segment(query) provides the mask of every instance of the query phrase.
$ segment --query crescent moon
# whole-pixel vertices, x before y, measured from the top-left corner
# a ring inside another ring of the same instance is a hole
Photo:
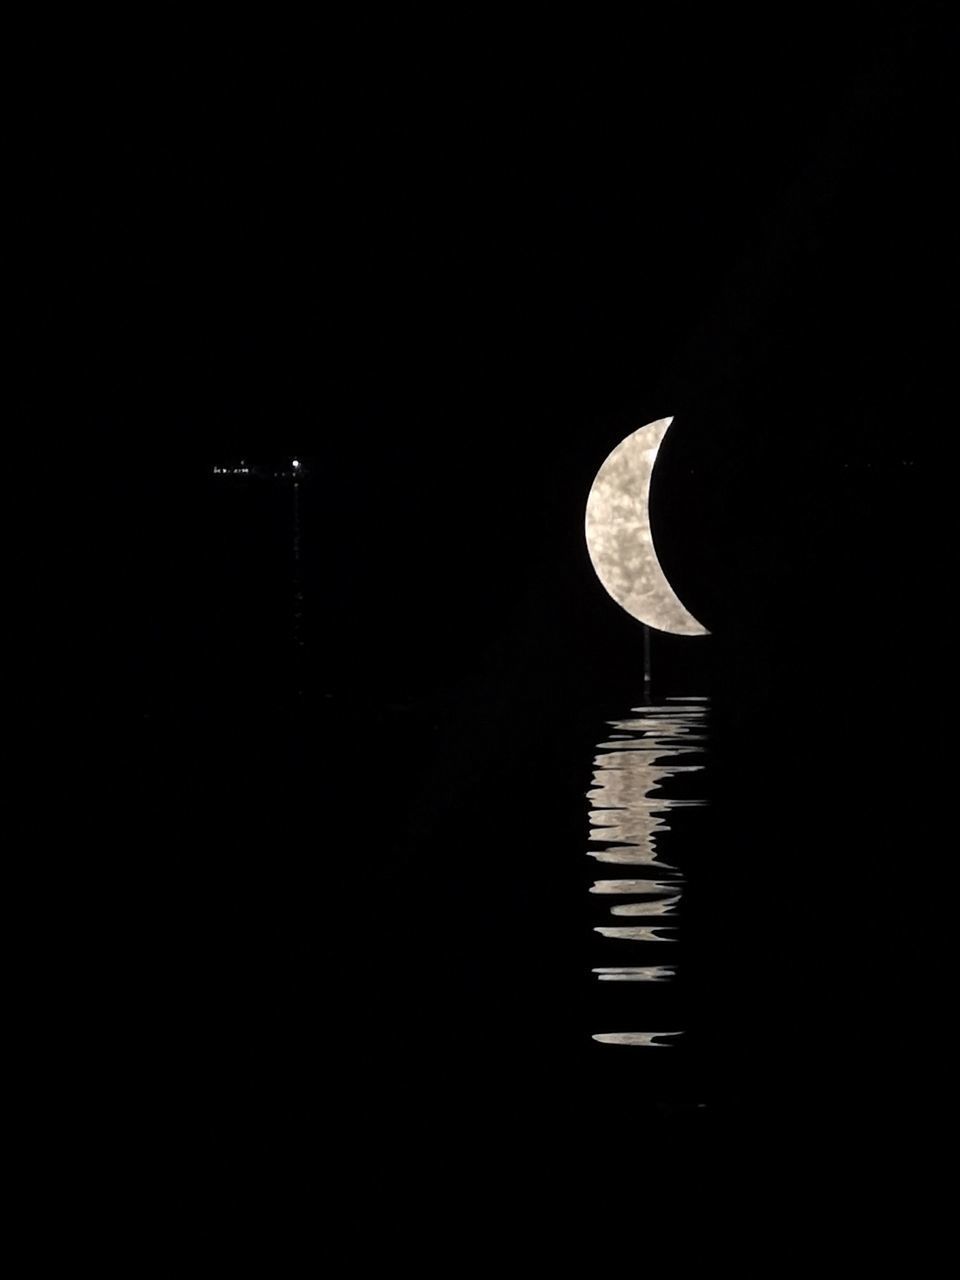
[[[651,422],[629,435],[610,453],[598,471],[587,500],[585,528],[588,551],[596,574],[611,597],[630,615],[651,628],[678,635],[704,635],[710,633],[685,607],[673,590],[659,562],[654,545],[650,520],[649,501],[651,480],[660,445],[673,419],[669,417]]]

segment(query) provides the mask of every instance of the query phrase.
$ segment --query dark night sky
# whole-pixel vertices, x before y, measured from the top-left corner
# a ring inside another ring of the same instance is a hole
[[[926,477],[952,421],[950,361],[955,343],[955,98],[946,5],[768,6],[764,12],[621,6],[568,15],[534,4],[507,15],[419,6],[334,19],[105,24],[34,36],[16,121],[28,163],[19,211],[30,289],[22,412],[47,466],[73,476],[84,509],[62,554],[82,603],[53,633],[59,659],[96,709],[87,746],[101,770],[105,848],[163,857],[183,957],[164,979],[146,962],[181,1097],[247,1097],[253,1113],[282,1078],[291,1115],[309,1092],[318,1045],[290,1029],[329,992],[319,933],[350,949],[340,921],[350,885],[398,893],[406,911],[442,916],[446,899],[429,879],[447,832],[500,804],[530,736],[590,744],[590,715],[635,696],[638,634],[601,596],[578,539],[588,483],[611,446],[643,421],[676,414],[652,495],[662,558],[681,595],[717,634],[699,654],[660,645],[661,671],[709,687],[717,709],[717,755],[728,798],[725,837],[744,857],[739,902],[777,902],[786,915],[756,931],[798,1012],[773,1018],[770,1079],[784,1079],[786,1027],[813,1016],[807,978],[781,939],[806,919],[785,869],[758,889],[755,872],[778,844],[781,869],[819,839],[809,793],[856,793],[856,813],[832,825],[823,860],[861,839],[890,871],[911,815],[881,808],[886,699],[940,661],[927,632],[944,579]],[[288,511],[272,498],[211,487],[212,463],[297,453],[310,469],[303,491],[307,707],[290,709]],[[408,971],[423,955],[372,907],[373,943],[338,1008],[365,999],[372,970]],[[814,962],[811,978],[843,992],[823,1015],[836,1029],[870,942],[863,935]],[[838,918],[880,910],[882,894],[846,870],[833,883]],[[452,967],[494,1007],[502,988],[452,942]],[[772,980],[745,987],[730,1008],[747,1025],[774,1005]],[[453,979],[411,1018],[459,1026]],[[334,868],[332,897],[295,849],[319,846]],[[797,781],[822,749],[836,762],[827,780]],[[541,773],[567,777],[563,747],[548,747]],[[867,1032],[850,1035],[851,1076],[865,1061]],[[216,818],[242,799],[247,809],[224,836]],[[275,1052],[242,1056],[250,1029]],[[184,1065],[197,1035],[200,1085]]]
[[[691,593],[727,595],[715,527],[773,491],[791,470],[829,472],[840,459],[906,453],[901,417],[922,411],[925,372],[946,348],[928,320],[946,301],[948,57],[936,42],[937,9],[766,17],[612,12],[585,23],[534,5],[505,24],[474,16],[438,18],[433,10],[312,25],[83,32],[71,78],[53,95],[37,87],[22,107],[45,196],[28,215],[40,336],[25,406],[45,451],[73,445],[87,465],[104,466],[131,509],[127,536],[159,615],[176,608],[179,572],[195,547],[188,520],[207,518],[195,481],[220,457],[302,454],[311,461],[331,644],[330,679],[364,683],[350,665],[378,626],[391,634],[377,643],[384,677],[396,686],[420,685],[448,654],[460,668],[553,569],[556,520],[566,525],[598,462],[628,426],[665,412],[683,414],[671,450],[697,471],[682,527],[665,513],[664,552]],[[740,476],[738,496],[711,480],[717,467]]]

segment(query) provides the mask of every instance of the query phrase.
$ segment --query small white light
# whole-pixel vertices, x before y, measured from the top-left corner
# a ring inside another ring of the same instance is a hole
[[[295,470],[300,468],[300,461],[296,458],[292,460],[292,466]]]

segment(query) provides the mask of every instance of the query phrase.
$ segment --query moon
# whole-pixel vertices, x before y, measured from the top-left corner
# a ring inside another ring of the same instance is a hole
[[[669,583],[656,554],[650,521],[649,500],[652,476],[660,445],[673,420],[672,416],[651,422],[627,436],[608,456],[599,470],[588,495],[585,524],[587,547],[595,571],[610,596],[633,618],[657,630],[678,635],[706,635],[709,631],[686,609]]]

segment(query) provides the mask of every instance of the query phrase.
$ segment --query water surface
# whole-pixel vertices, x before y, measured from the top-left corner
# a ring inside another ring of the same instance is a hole
[[[706,804],[702,777],[707,739],[707,699],[692,698],[632,709],[630,716],[608,722],[596,749],[589,792],[589,857],[599,863],[630,869],[627,874],[594,880],[587,891],[598,907],[603,898],[617,898],[607,909],[612,917],[642,918],[681,917],[685,879],[681,866],[695,866],[699,854],[696,825],[687,825],[681,842],[676,831],[677,812],[701,809]],[[590,969],[600,983],[672,984],[683,971],[683,931],[679,924],[631,925],[593,923],[593,932],[598,935],[597,961],[603,961],[602,949],[618,950],[621,943],[631,944],[640,963],[616,963],[616,955]],[[643,1030],[644,996],[623,993],[621,1028],[597,1030],[591,1038],[599,1044],[665,1048],[686,1032],[681,1024],[664,1031]],[[657,963],[643,964],[643,947],[656,947]]]

